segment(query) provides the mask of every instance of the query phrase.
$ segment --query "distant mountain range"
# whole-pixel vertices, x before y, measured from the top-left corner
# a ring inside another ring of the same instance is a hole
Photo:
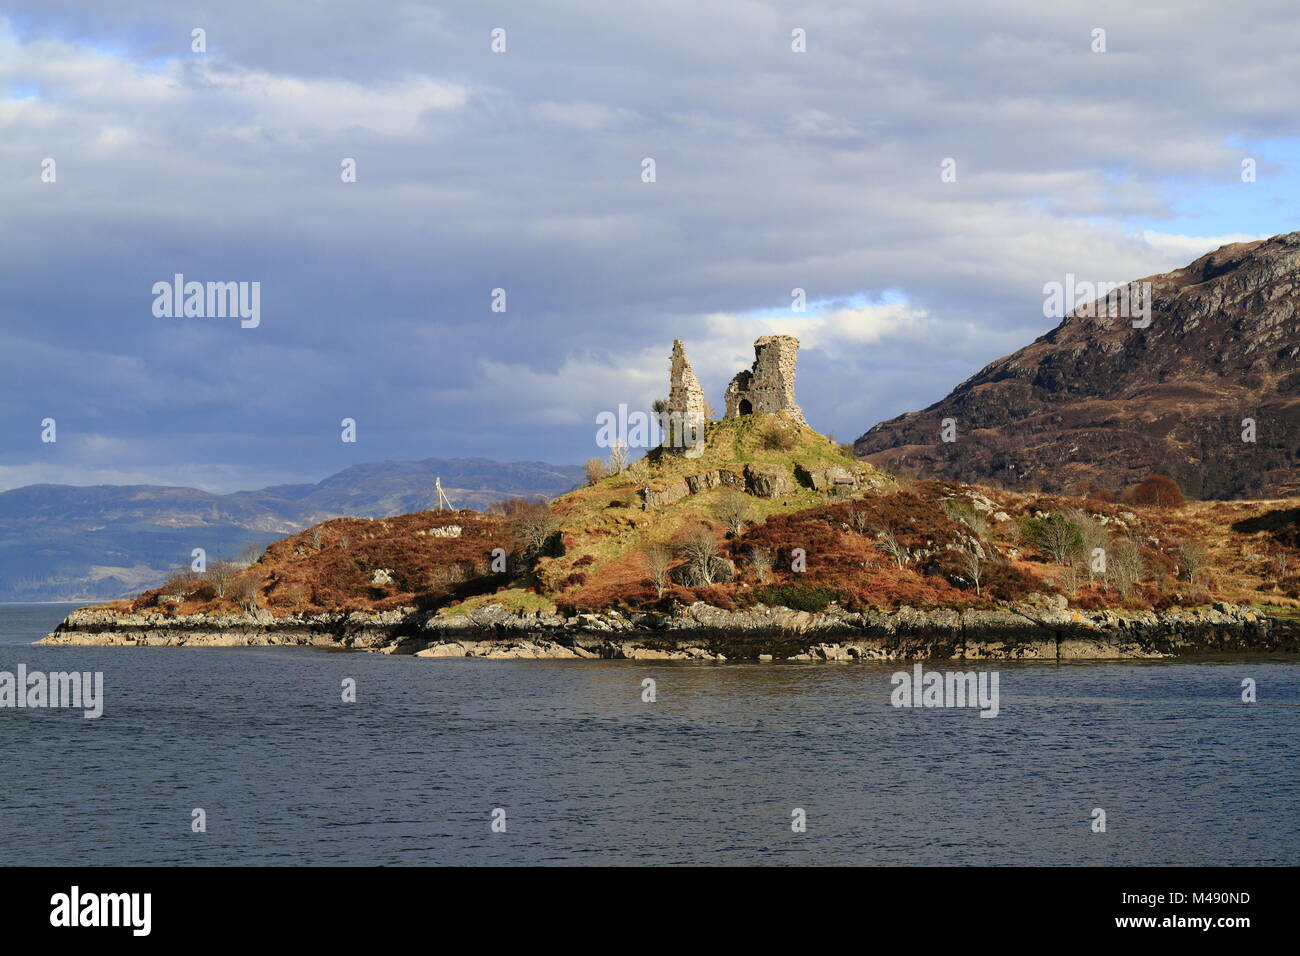
[[[485,510],[491,502],[512,497],[553,497],[573,489],[582,479],[583,467],[531,462],[498,462],[482,458],[434,459],[415,461],[388,461],[352,466],[316,484],[288,485],[222,495],[191,488],[147,485],[115,486],[31,485],[0,493],[0,601],[104,600],[132,594],[161,583],[169,572],[189,563],[193,548],[204,547],[209,559],[235,557],[250,544],[259,546],[323,520],[344,516],[379,518],[427,509],[434,505],[434,480],[438,476],[455,507]]]
[[[934,405],[876,425],[855,441],[856,454],[894,473],[997,485],[1011,490],[1118,491],[1153,472],[1170,475],[1193,497],[1218,499],[1279,497],[1300,494],[1300,232],[1226,246],[1170,273],[1150,277],[1150,322],[1145,328],[1134,327],[1133,316],[1069,314],[1059,326],[1018,352],[992,363]],[[951,418],[956,440],[943,441],[943,420]]]

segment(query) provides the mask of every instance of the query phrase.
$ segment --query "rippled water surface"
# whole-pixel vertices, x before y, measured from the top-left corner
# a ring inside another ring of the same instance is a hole
[[[1300,661],[1280,658],[1168,663],[962,666],[1000,673],[1001,714],[985,720],[975,710],[897,709],[890,705],[890,675],[902,666],[435,660],[291,649],[72,648],[28,646],[67,613],[68,606],[0,606],[0,670],[103,671],[106,702],[102,719],[85,720],[79,711],[0,709],[0,860],[7,864],[563,864],[1295,864],[1300,846]],[[1240,703],[1242,678],[1257,681],[1259,703]],[[807,811],[807,833],[790,832],[793,808]],[[207,813],[207,833],[190,832],[192,809]],[[506,833],[490,832],[492,810],[505,808]],[[1107,833],[1090,832],[1092,810],[1107,813]],[[357,703],[341,702],[341,682],[357,681]],[[642,680],[657,682],[657,702],[642,703]]]

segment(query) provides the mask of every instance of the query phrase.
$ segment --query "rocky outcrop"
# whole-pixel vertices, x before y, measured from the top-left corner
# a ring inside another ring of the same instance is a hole
[[[727,487],[743,489],[745,483],[742,474],[734,470],[722,468],[709,471],[696,475],[688,476],[684,479],[690,494],[697,494],[718,487]]]
[[[651,510],[673,504],[689,496],[720,487],[733,488],[759,498],[778,498],[791,494],[797,483],[805,487],[824,492],[853,491],[878,491],[893,483],[888,476],[862,465],[851,467],[835,466],[813,467],[796,464],[793,471],[780,465],[748,463],[742,467],[714,469],[653,485],[647,485],[640,490],[643,510]]]
[[[74,610],[55,631],[38,643],[71,645],[196,646],[277,646],[290,645],[369,650],[379,650],[390,645],[415,618],[415,609],[410,607],[384,612],[345,612],[275,617],[266,611],[216,615],[170,615],[157,612],[119,612],[99,606]]]
[[[714,469],[653,485],[647,485],[641,489],[642,507],[647,511],[673,504],[686,497],[719,487],[735,488],[757,497],[776,497],[789,493],[793,487],[788,470],[774,465],[757,465],[749,464],[744,466],[742,471],[726,468]]]
[[[859,478],[854,472],[847,468],[836,466],[831,466],[819,468],[808,468],[802,465],[797,465],[795,471],[799,480],[815,490],[822,491],[837,488],[854,489],[859,483]]]
[[[414,532],[418,535],[424,535],[436,537],[453,538],[460,538],[462,531],[461,526],[455,525],[449,525],[447,526],[430,528],[426,530],[421,530]]]
[[[1084,611],[1069,608],[1062,596],[1026,603],[982,609],[851,611],[832,605],[818,613],[764,606],[731,611],[698,602],[667,614],[612,610],[563,617],[553,614],[508,611],[493,604],[461,614],[418,612],[412,607],[377,613],[346,613],[274,618],[264,612],[218,616],[138,614],[91,608],[77,610],[40,643],[74,645],[193,646],[310,646],[439,657],[554,659],[873,661],[936,659],[969,660],[1023,660],[1142,659],[1216,653],[1300,652],[1300,627],[1269,618],[1256,609],[1229,604],[1155,612]]]
[[[661,484],[657,487],[647,486],[641,489],[640,493],[644,509],[650,510],[670,505],[692,494],[690,487],[685,480],[679,479]]]
[[[1260,241],[1227,245],[1179,270],[1150,278],[1150,319],[1116,315],[1117,309],[1078,309],[1053,330],[1028,346],[987,366],[935,405],[878,424],[855,441],[856,454],[891,472],[1003,486],[1015,490],[1071,491],[1085,487],[1117,491],[1153,472],[1170,475],[1194,498],[1262,498],[1300,495],[1300,232]]]
[[[491,640],[461,640],[436,643],[414,653],[418,657],[444,658],[455,657],[478,657],[490,659],[588,659],[597,658],[601,655],[576,644],[567,646],[556,642],[543,639],[515,639],[507,638]]]
[[[744,473],[746,491],[753,496],[764,498],[774,498],[789,494],[792,489],[791,475],[788,470],[777,465],[751,464],[745,464]]]

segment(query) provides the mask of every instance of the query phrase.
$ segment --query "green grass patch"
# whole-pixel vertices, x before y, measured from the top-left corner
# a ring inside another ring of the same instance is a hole
[[[749,592],[755,602],[772,606],[780,606],[802,611],[815,613],[823,611],[833,602],[839,600],[840,594],[837,589],[826,587],[795,584],[773,585],[756,588]]]
[[[457,605],[445,608],[439,612],[439,616],[446,617],[462,616],[496,603],[509,612],[531,612],[554,613],[556,609],[554,603],[549,599],[533,592],[515,588],[491,594],[481,595],[466,600]]]

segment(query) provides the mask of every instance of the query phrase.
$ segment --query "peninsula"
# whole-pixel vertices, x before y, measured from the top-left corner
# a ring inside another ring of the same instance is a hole
[[[810,428],[794,398],[798,339],[782,334],[758,339],[753,366],[738,373],[726,390],[724,415],[714,420],[681,341],[670,350],[668,397],[656,403],[660,444],[631,464],[622,446],[587,464],[587,484],[548,502],[514,499],[487,511],[426,510],[385,519],[337,518],[283,538],[246,566],[217,561],[202,574],[183,572],[139,597],[76,610],[42,643],[153,646],[298,645],[439,657],[827,661],[941,658],[1035,660],[1158,658],[1184,654],[1300,652],[1300,499],[1188,502],[1170,478],[1151,474],[1117,495],[1068,495],[892,476]]]

